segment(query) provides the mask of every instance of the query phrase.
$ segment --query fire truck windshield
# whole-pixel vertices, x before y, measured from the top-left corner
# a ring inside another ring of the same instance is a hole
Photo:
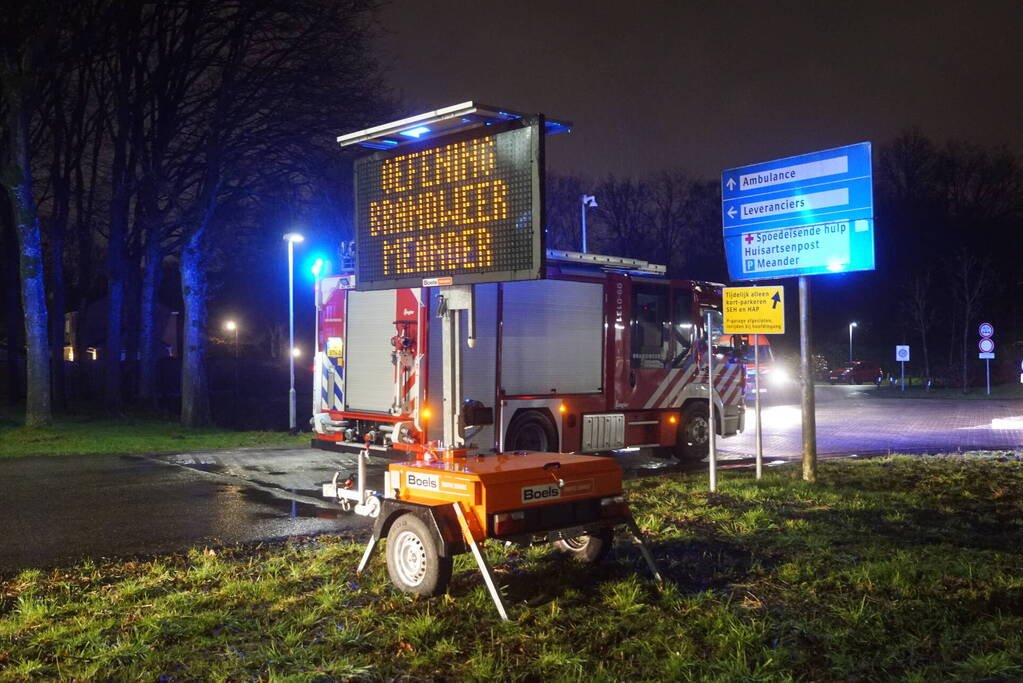
[[[724,321],[722,312],[714,310],[704,309],[701,312],[701,317],[705,320],[708,313],[710,314],[712,339],[715,352],[733,355],[738,352],[732,340],[732,335],[724,335],[723,331]],[[721,339],[723,335],[726,339]]]

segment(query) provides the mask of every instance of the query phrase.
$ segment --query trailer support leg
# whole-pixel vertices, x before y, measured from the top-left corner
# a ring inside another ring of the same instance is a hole
[[[510,621],[508,614],[501,595],[497,587],[496,581],[492,571],[475,540],[466,520],[460,504],[456,502],[452,504],[456,514],[465,541],[469,546],[475,558],[489,593],[503,621]]]
[[[367,565],[372,553],[377,545],[379,538],[375,530],[368,542],[363,555],[356,571],[357,574],[361,574]]]
[[[652,555],[645,541],[644,535],[630,514],[626,523],[633,537],[634,542],[636,543],[654,578],[658,583],[662,583],[663,579],[657,568]]]

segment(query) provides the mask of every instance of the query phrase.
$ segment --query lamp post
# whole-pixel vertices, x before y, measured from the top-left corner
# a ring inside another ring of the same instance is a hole
[[[581,226],[582,248],[582,253],[587,253],[587,243],[586,216],[588,207],[595,208],[598,206],[594,195],[589,195],[583,194],[581,197]]]
[[[294,322],[294,245],[303,241],[304,237],[298,233],[293,232],[283,235],[288,244],[288,273],[289,291],[288,295],[289,315],[289,360],[290,378],[289,401],[289,430],[292,435],[297,434],[296,417],[295,365]]]
[[[238,409],[239,381],[238,324],[233,320],[227,320],[224,325],[224,329],[233,333],[234,351],[234,403],[236,414]]]
[[[851,322],[849,325],[849,362],[852,363],[853,361],[853,328],[858,326],[856,322]]]

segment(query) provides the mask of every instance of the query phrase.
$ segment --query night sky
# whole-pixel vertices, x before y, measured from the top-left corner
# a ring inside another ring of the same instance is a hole
[[[938,141],[950,138],[1023,150],[1023,46],[1023,3],[1015,0],[971,2],[557,2],[484,3],[435,0],[428,2],[395,2],[383,10],[380,45],[391,83],[416,112],[473,100],[574,121],[574,133],[549,140],[548,169],[564,173],[637,175],[675,166],[713,178],[724,168],[867,140],[879,145],[913,125]]]

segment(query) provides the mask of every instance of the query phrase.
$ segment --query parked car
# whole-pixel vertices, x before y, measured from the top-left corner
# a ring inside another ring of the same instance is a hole
[[[870,383],[875,383],[882,375],[882,370],[877,364],[864,361],[853,361],[853,362],[837,368],[832,369],[828,377],[828,381],[832,384],[843,383],[849,384]]]

